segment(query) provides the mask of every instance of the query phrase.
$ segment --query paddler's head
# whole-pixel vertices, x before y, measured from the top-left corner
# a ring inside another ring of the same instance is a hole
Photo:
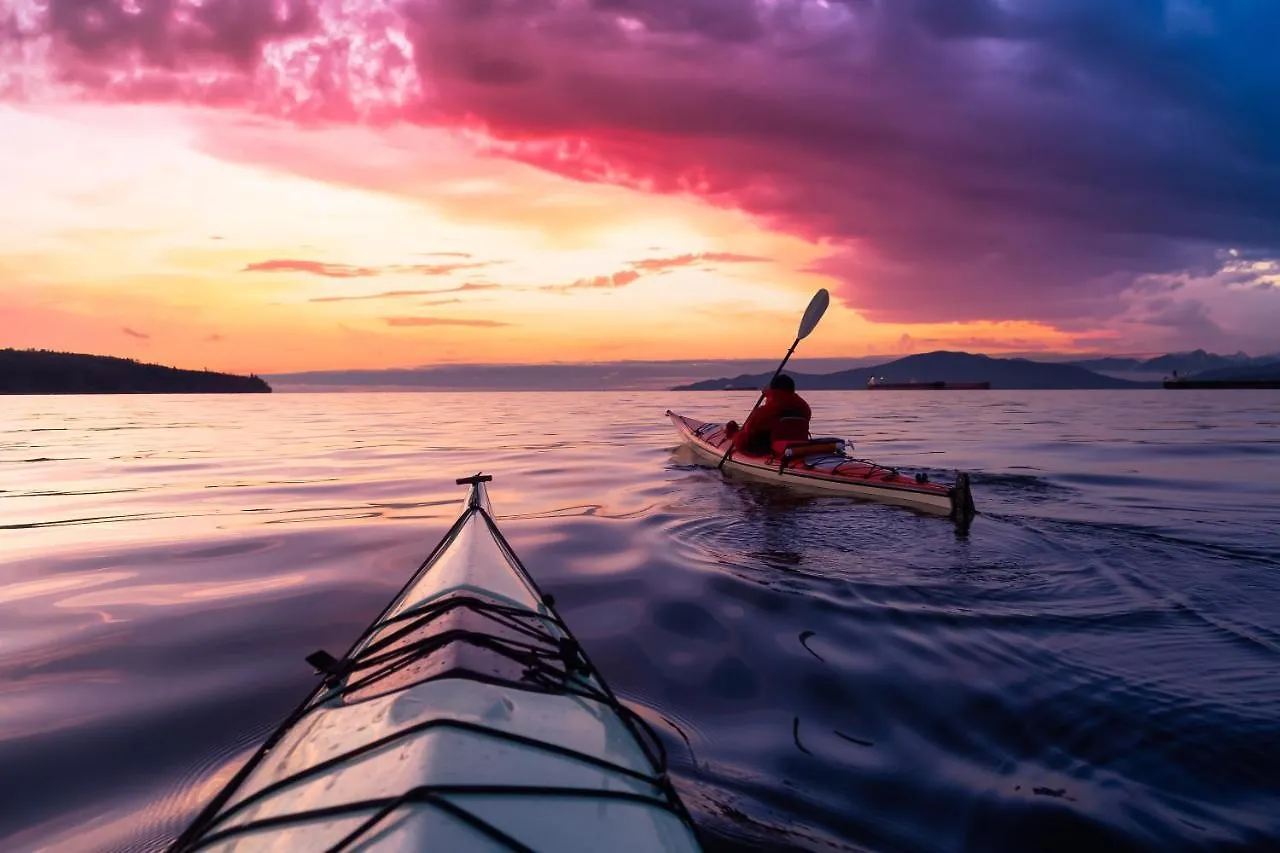
[[[795,392],[795,384],[793,378],[785,374],[779,374],[772,379],[769,386],[770,390],[790,392]]]

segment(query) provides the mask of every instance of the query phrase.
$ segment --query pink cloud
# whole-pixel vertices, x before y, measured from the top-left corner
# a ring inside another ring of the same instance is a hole
[[[581,279],[565,287],[572,288],[616,288],[623,287],[634,282],[640,278],[640,274],[630,270],[624,270],[608,275],[597,276],[585,279]]]
[[[301,272],[329,278],[352,278],[373,277],[388,273],[412,274],[432,277],[449,275],[456,271],[490,266],[495,262],[481,262],[430,264],[395,265],[377,267],[366,267],[299,259],[271,259],[265,261],[250,263],[243,268],[241,272]],[[398,291],[389,295],[414,295],[433,291]],[[373,298],[369,297],[337,297],[313,301],[337,301],[343,298]]]
[[[437,291],[427,290],[398,290],[371,294],[317,297],[309,300],[310,302],[323,303],[390,299],[394,299],[433,294]]]
[[[640,279],[643,274],[661,274],[674,269],[704,264],[766,262],[768,258],[728,252],[705,252],[701,253],[689,253],[672,257],[642,259],[630,262],[631,269],[618,271],[608,275],[601,275],[579,279],[571,283],[540,288],[541,290],[562,292],[585,289],[615,289],[627,286]]]
[[[704,252],[695,254],[690,253],[672,257],[660,258],[651,258],[630,262],[633,268],[646,272],[656,272],[702,264],[745,263],[768,262],[768,258],[743,254],[727,252]]]
[[[572,290],[593,289],[615,289],[627,286],[640,278],[640,274],[632,270],[623,270],[607,275],[602,275],[579,279],[569,284],[547,286],[538,289],[543,291],[564,293]]]
[[[432,264],[399,265],[386,268],[390,272],[415,274],[426,276],[443,276],[461,270],[481,268],[494,265],[492,261],[479,262]]]
[[[247,264],[241,272],[300,272],[329,278],[348,278],[371,277],[380,274],[377,268],[359,267],[343,264],[334,264],[308,260],[284,259],[274,259]]]
[[[997,352],[1054,352],[1060,342],[1024,337],[1001,337],[972,335],[949,338],[923,336],[917,337],[905,333],[898,339],[896,352],[903,354],[931,351],[941,349],[988,353]]]
[[[455,287],[435,290],[434,293],[470,292],[502,289],[504,285],[487,282],[467,282]]]
[[[312,302],[321,303],[371,300],[396,299],[417,296],[480,291],[496,289],[501,289],[502,285],[490,283],[468,282],[455,287],[429,290],[399,290],[370,294],[318,297],[308,300]]]
[[[487,319],[476,319],[446,318],[426,316],[393,316],[383,318],[387,325],[397,327],[448,326],[475,327],[482,328],[511,326],[511,323]]]

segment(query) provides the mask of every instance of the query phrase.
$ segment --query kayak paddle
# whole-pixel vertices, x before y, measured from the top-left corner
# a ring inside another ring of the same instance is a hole
[[[788,350],[774,374],[773,378],[777,377],[782,371],[801,340],[807,337],[816,327],[829,305],[829,292],[824,288],[820,288],[811,300],[801,320],[796,338]],[[733,449],[733,443],[731,439],[728,448],[717,466],[718,470],[722,470],[724,465],[728,461]],[[758,407],[765,394],[764,389],[751,411]],[[772,382],[772,378],[765,388],[767,389]]]

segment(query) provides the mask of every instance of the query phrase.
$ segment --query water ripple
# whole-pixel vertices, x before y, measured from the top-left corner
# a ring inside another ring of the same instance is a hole
[[[936,473],[971,469],[981,514],[966,537],[940,519],[845,498],[803,496],[718,476],[679,448],[661,414],[666,407],[714,417],[743,410],[750,394],[431,394],[273,395],[268,399],[18,399],[5,421],[0,461],[11,474],[0,497],[0,766],[24,769],[0,778],[0,848],[96,852],[161,850],[314,682],[304,656],[318,648],[345,649],[454,519],[461,493],[452,478],[482,470],[497,474],[491,493],[504,531],[622,699],[652,724],[670,755],[674,779],[715,851],[1234,851],[1280,849],[1274,770],[1280,759],[1280,491],[1261,462],[1279,442],[1273,395],[1222,396],[1220,405],[1188,407],[1168,395],[1008,392],[953,397],[817,392],[810,397],[827,433],[850,436],[861,455]]]

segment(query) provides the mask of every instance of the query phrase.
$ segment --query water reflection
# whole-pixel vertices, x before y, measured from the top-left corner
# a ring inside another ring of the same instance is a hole
[[[345,648],[452,522],[461,495],[452,478],[489,470],[503,529],[620,695],[664,733],[678,786],[718,850],[1241,850],[1280,847],[1271,771],[1280,761],[1280,530],[1280,491],[1259,460],[1275,450],[1274,401],[1245,395],[1191,410],[1166,395],[1050,394],[1005,394],[946,399],[818,392],[824,432],[854,436],[861,454],[894,464],[973,470],[982,515],[966,540],[938,519],[891,507],[723,478],[684,457],[661,413],[667,407],[713,418],[739,405],[731,394],[491,394],[275,395],[272,399],[19,399],[7,404],[0,437],[0,765],[24,771],[0,776],[0,849],[155,850],[179,828],[314,682],[304,657],[317,648]]]

